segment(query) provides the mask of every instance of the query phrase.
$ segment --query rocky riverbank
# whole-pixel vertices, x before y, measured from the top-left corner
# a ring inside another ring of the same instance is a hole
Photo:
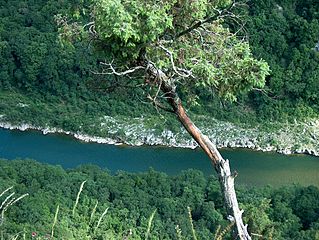
[[[319,156],[319,120],[311,120],[302,123],[284,124],[280,125],[273,123],[274,126],[249,128],[248,126],[240,126],[232,123],[220,121],[202,116],[197,116],[196,121],[200,129],[216,144],[218,148],[248,148],[261,151],[275,151],[285,154],[302,153]],[[177,129],[179,131],[161,130],[155,123],[151,128],[147,118],[115,118],[110,116],[106,116],[100,119],[100,127],[99,125],[100,132],[99,136],[91,136],[82,132],[72,132],[50,127],[42,127],[30,125],[25,123],[17,125],[13,125],[5,121],[5,117],[0,115],[0,127],[8,129],[17,129],[23,131],[31,129],[40,131],[44,134],[55,133],[61,133],[70,135],[82,141],[109,144],[124,144],[137,146],[144,145],[160,145],[172,147],[192,148],[196,148],[197,144],[186,132],[183,128]]]

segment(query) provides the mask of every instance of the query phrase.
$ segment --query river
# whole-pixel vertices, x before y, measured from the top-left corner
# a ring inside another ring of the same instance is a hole
[[[208,159],[201,150],[181,149],[175,148],[147,146],[133,147],[81,142],[69,136],[60,134],[54,134],[44,135],[37,131],[28,131],[6,130],[0,128],[0,158],[5,158],[10,160],[20,158],[30,158],[45,163],[56,165],[60,165],[65,168],[73,168],[82,164],[94,164],[107,169],[114,173],[119,170],[131,172],[141,172],[146,171],[150,168],[172,175],[177,174],[183,170],[191,168],[203,171],[205,175],[215,173]],[[237,149],[224,149],[220,151],[224,157],[230,159],[232,170],[236,170],[239,174],[236,180],[238,183],[252,186],[261,186],[269,184],[275,186],[281,186],[287,184],[297,183],[305,186],[310,185],[314,185],[319,186],[319,158],[305,155],[295,155],[287,156],[275,153],[266,153],[249,150]]]

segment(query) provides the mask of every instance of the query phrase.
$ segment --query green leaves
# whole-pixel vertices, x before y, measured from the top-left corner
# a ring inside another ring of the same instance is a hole
[[[138,40],[137,31],[133,28],[132,23],[133,20],[130,14],[125,9],[120,0],[114,0],[116,1],[108,0],[101,0],[103,1],[98,1],[95,7],[95,11],[103,13],[103,15],[99,14],[96,14],[96,18],[95,20],[97,29],[100,33],[100,36],[105,39],[109,38],[114,35],[114,36],[119,38],[125,42],[127,42],[130,37],[134,40]]]
[[[177,78],[185,87],[184,88],[193,98],[197,88],[206,89],[215,89],[220,96],[228,100],[235,101],[237,95],[250,90],[254,87],[263,87],[265,83],[265,78],[269,73],[269,68],[266,62],[254,59],[247,43],[233,34],[223,26],[223,20],[216,20],[212,22],[204,20],[217,14],[216,7],[225,7],[231,1],[221,1],[213,2],[206,0],[195,1],[187,0],[169,0],[158,2],[143,0],[134,1],[122,0],[104,0],[95,2],[93,13],[96,30],[104,45],[109,46],[113,55],[119,63],[124,61],[124,65],[133,65],[138,57],[145,58],[153,63],[170,77]],[[198,27],[190,28],[198,23]],[[186,34],[180,35],[181,32]]]
[[[93,165],[81,166],[75,169],[65,170],[60,167],[41,164],[30,160],[0,160],[0,172],[1,192],[13,184],[18,196],[27,192],[29,196],[11,207],[6,213],[6,218],[0,228],[5,239],[12,239],[12,235],[22,232],[26,234],[26,239],[31,239],[32,231],[37,233],[37,239],[44,239],[51,235],[53,226],[55,239],[123,239],[123,236],[128,236],[132,239],[145,239],[145,234],[150,239],[176,239],[176,225],[186,239],[191,239],[194,230],[198,239],[213,239],[216,229],[220,225],[223,230],[228,224],[222,215],[225,210],[221,206],[222,197],[217,179],[212,176],[208,179],[200,172],[193,170],[187,170],[176,176],[171,176],[151,170],[145,173],[127,173],[123,172],[113,175]],[[294,186],[279,188],[266,187],[257,189],[241,187],[239,193],[245,210],[244,215],[252,233],[262,235],[266,239],[317,239],[319,227],[318,222],[319,188],[312,186],[304,187]],[[74,216],[72,216],[72,209],[80,184],[84,179],[88,180],[83,189]],[[187,206],[191,207],[191,217],[188,213]],[[7,194],[0,199],[5,200]],[[190,216],[194,229],[190,224]],[[96,228],[100,219],[100,227]],[[229,235],[224,239],[231,239]]]
[[[219,96],[227,100],[236,101],[237,95],[248,91],[255,87],[262,88],[265,84],[265,78],[270,72],[268,64],[264,61],[255,59],[251,53],[248,43],[241,41],[234,35],[230,33],[228,29],[223,28],[219,23],[205,25],[206,30],[197,30],[197,32],[191,32],[179,40],[172,43],[165,43],[172,53],[174,53],[174,63],[176,69],[186,69],[192,72],[192,76],[183,79],[183,83],[189,88],[185,88],[188,94],[197,92],[197,90],[204,91],[209,91],[212,89],[217,92]],[[171,62],[167,61],[163,69],[169,69],[170,75],[174,74]],[[152,54],[151,61],[157,62],[162,53],[160,51],[156,54]],[[164,61],[162,58],[161,67]]]
[[[254,54],[263,58],[268,62],[272,70],[271,76],[266,80],[273,99],[270,103],[274,106],[269,106],[269,97],[259,103],[258,109],[264,109],[262,114],[269,116],[274,109],[280,107],[281,111],[278,115],[281,120],[283,117],[283,112],[296,114],[295,110],[301,102],[306,106],[318,110],[319,96],[319,83],[318,72],[319,54],[314,50],[315,46],[318,41],[319,31],[318,16],[319,4],[315,1],[303,1],[299,0],[287,1],[280,1],[274,0],[266,1],[252,0],[248,9],[249,13],[247,25],[247,29]],[[304,119],[309,114],[304,114]]]
[[[144,45],[154,41],[166,30],[172,28],[172,23],[173,19],[171,15],[167,14],[167,11],[172,5],[171,1],[165,1],[155,4],[151,1],[105,0],[95,2],[93,12],[96,29],[100,39],[108,43],[112,43],[112,50],[114,50],[115,55],[121,55],[126,58],[127,56],[132,60],[138,57],[139,49]]]

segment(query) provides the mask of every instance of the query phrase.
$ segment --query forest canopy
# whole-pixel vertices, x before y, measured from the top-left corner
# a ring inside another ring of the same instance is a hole
[[[229,224],[227,220],[223,218],[225,211],[218,181],[214,176],[204,177],[201,172],[193,170],[185,171],[176,176],[171,176],[151,170],[145,173],[134,174],[122,172],[112,175],[96,166],[83,166],[67,171],[61,168],[42,164],[29,160],[0,160],[0,193],[11,185],[17,194],[30,193],[27,197],[8,209],[0,229],[5,237],[13,236],[19,232],[24,232],[29,239],[34,231],[38,238],[50,235],[57,204],[60,208],[54,235],[57,239],[81,239],[86,236],[96,239],[122,239],[132,230],[131,239],[145,239],[150,215],[156,210],[152,224],[149,239],[179,239],[177,229],[181,230],[182,239],[192,239],[192,231],[188,213],[187,206],[191,207],[191,216],[198,239],[213,239],[220,225],[220,234]],[[266,187],[257,189],[241,186],[237,195],[247,213],[245,219],[249,224],[250,232],[278,240],[311,240],[319,238],[319,188],[312,186],[307,187],[295,186],[276,188]],[[75,214],[71,214],[81,183],[86,180],[83,188]],[[101,215],[108,208],[107,212],[97,231],[94,230]],[[229,229],[222,239],[231,239]],[[98,202],[93,219],[91,214]],[[1,196],[0,203],[4,200],[5,196]]]
[[[41,99],[52,102],[56,106],[60,101],[65,101],[82,109],[83,103],[102,101],[105,108],[95,107],[97,112],[114,112],[114,107],[109,107],[111,99],[125,104],[119,104],[115,113],[132,114],[135,110],[128,110],[127,106],[140,100],[134,94],[127,103],[126,89],[121,86],[115,86],[118,94],[113,93],[114,86],[110,87],[114,82],[111,77],[107,83],[101,83],[100,76],[96,76],[91,72],[97,70],[99,60],[105,60],[95,54],[89,46],[78,42],[72,46],[60,43],[56,16],[60,14],[64,16],[71,15],[84,23],[89,21],[88,13],[81,10],[89,6],[89,1],[35,1],[31,2],[11,1],[4,1],[0,7],[0,91],[15,91],[33,99]],[[318,112],[318,69],[319,53],[315,47],[318,42],[319,35],[318,22],[318,5],[313,1],[273,1],[249,1],[245,7],[236,10],[244,23],[245,35],[248,39],[255,58],[262,58],[270,65],[271,75],[266,80],[266,92],[254,91],[249,95],[245,93],[239,96],[237,103],[221,105],[230,108],[230,120],[239,117],[234,106],[238,107],[244,105],[253,110],[258,119],[282,120],[308,117]],[[144,40],[140,32],[124,31],[131,36],[124,36],[139,42],[148,41],[172,24],[170,17],[160,18],[155,13],[153,21],[142,25],[148,29],[152,29]],[[219,96],[209,97],[199,85],[196,91],[199,95],[198,101],[201,106],[191,108],[197,112],[201,112],[202,108],[212,108],[211,112],[217,117],[222,117]],[[206,10],[204,5],[197,6],[189,5],[199,10],[195,12],[202,15]],[[147,107],[135,107],[136,111],[149,111]],[[156,28],[151,27],[157,21],[161,22]],[[199,63],[196,71],[204,71]],[[217,74],[206,69],[206,74]],[[225,23],[232,29],[233,23]],[[185,18],[191,20],[190,16],[182,16]],[[150,8],[148,14],[155,11]],[[133,44],[131,39],[128,43]]]

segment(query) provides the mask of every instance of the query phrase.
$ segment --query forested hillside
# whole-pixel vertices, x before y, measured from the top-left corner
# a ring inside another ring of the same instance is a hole
[[[272,71],[267,83],[267,94],[254,93],[250,95],[250,100],[256,110],[258,115],[275,119],[284,118],[287,114],[302,117],[309,116],[314,112],[318,112],[319,106],[319,5],[317,0],[305,0],[283,1],[267,0],[263,1],[253,0],[248,2],[248,15],[246,28],[248,33],[249,41],[256,57],[261,57],[267,61]]]
[[[7,187],[14,186],[12,190],[0,197],[0,205],[13,191],[18,196],[25,193],[29,195],[7,209],[0,225],[0,232],[4,239],[10,239],[17,234],[20,240],[25,234],[25,239],[31,239],[32,233],[36,235],[34,239],[51,239],[52,225],[54,230],[54,239],[126,239],[145,239],[148,232],[148,239],[194,239],[187,207],[191,207],[191,217],[196,235],[198,240],[209,239],[231,239],[229,222],[223,218],[225,212],[218,182],[214,177],[205,178],[202,173],[194,170],[186,171],[177,176],[169,176],[151,170],[147,173],[135,174],[120,172],[113,176],[107,172],[95,166],[83,166],[76,169],[66,171],[59,167],[45,165],[28,160],[20,160],[12,161],[0,160],[0,195]],[[278,189],[267,187],[260,189],[246,189],[242,187],[238,192],[239,199],[245,212],[245,220],[249,225],[249,229],[253,234],[253,239],[296,240],[312,240],[319,239],[319,189],[313,186],[306,187],[292,186]],[[73,215],[72,214],[81,183],[86,180]],[[59,209],[56,220],[54,216],[58,205]],[[150,221],[150,217],[155,210],[154,218]],[[107,212],[101,217],[107,208]]]
[[[112,79],[103,77],[103,81],[107,82],[107,87],[103,88],[101,84],[101,79],[90,73],[98,66],[98,56],[94,56],[89,46],[77,42],[73,45],[63,44],[59,37],[56,19],[57,15],[77,14],[77,7],[81,9],[84,5],[83,1],[39,1],[2,1],[0,7],[0,114],[5,114],[7,120],[14,122],[27,122],[42,126],[46,124],[59,127],[68,130],[78,130],[81,124],[88,125],[97,116],[123,114],[134,115],[134,111],[142,111],[138,109],[129,107],[136,105],[134,97],[126,95],[126,89],[118,88],[110,83]],[[129,97],[130,101],[124,100]]]
[[[57,16],[72,16],[79,21],[84,23],[88,21],[86,13],[81,10],[89,2],[77,1],[2,1],[0,8],[0,114],[6,114],[6,120],[19,122],[23,120],[39,125],[46,124],[63,128],[67,130],[79,130],[78,125],[86,125],[93,120],[93,116],[116,115],[138,116],[142,113],[146,114],[153,110],[146,104],[141,104],[138,92],[131,91],[130,86],[119,86],[112,77],[93,75],[91,71],[97,70],[100,59],[92,50],[91,46],[76,42],[73,46],[63,43],[59,37],[57,23]],[[318,65],[319,59],[318,44],[319,38],[319,7],[316,1],[283,1],[253,0],[248,2],[248,7],[237,9],[245,24],[244,28],[256,58],[263,58],[268,62],[272,70],[271,75],[267,80],[265,91],[256,90],[248,95],[243,95],[237,103],[231,104],[223,101],[216,97],[202,95],[200,100],[201,106],[192,106],[193,113],[201,114],[205,110],[215,117],[233,121],[256,121],[256,119],[271,120],[284,120],[312,116],[318,112],[319,94],[319,69]],[[230,114],[223,114],[225,107]],[[235,25],[234,30],[241,26]]]

